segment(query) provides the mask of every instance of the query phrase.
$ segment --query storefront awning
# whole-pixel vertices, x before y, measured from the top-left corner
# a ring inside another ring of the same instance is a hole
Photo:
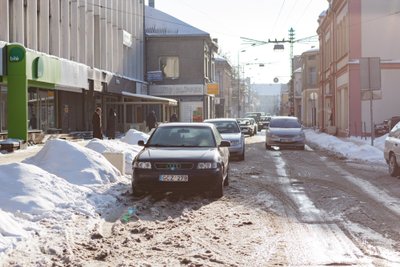
[[[149,104],[167,104],[171,106],[176,106],[178,105],[178,101],[174,99],[167,98],[154,96],[141,94],[137,94],[124,91],[122,91],[122,95],[126,97],[133,97],[138,98],[142,100],[146,100],[146,102],[136,102],[134,103]]]

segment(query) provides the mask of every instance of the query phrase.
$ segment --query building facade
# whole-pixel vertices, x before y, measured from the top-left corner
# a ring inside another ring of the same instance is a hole
[[[293,77],[294,97],[294,116],[302,120],[302,85],[303,87],[302,80],[302,69],[300,68],[296,68],[298,69],[294,70]]]
[[[215,80],[218,85],[219,91],[215,101],[216,103],[215,117],[220,118],[228,118],[233,117],[233,107],[232,98],[233,94],[232,81],[232,68],[229,62],[225,59],[221,57],[216,56],[215,61]]]
[[[80,0],[76,1],[66,0],[55,1],[41,0],[9,0],[0,2],[0,16],[2,20],[0,27],[0,40],[3,47],[16,42],[26,48],[27,70],[38,60],[43,64],[40,77],[27,73],[28,111],[26,115],[28,119],[36,116],[36,124],[29,124],[30,130],[65,132],[91,130],[91,118],[95,107],[102,107],[104,119],[110,108],[114,108],[118,116],[118,130],[124,131],[136,124],[143,123],[145,111],[149,105],[177,105],[167,99],[155,99],[147,96],[148,92],[147,84],[144,79],[144,0],[125,1],[121,0],[108,1],[104,0]],[[7,70],[0,74],[0,131],[7,132],[7,92],[13,89],[8,87]],[[9,58],[3,58],[3,64],[9,64]],[[104,128],[108,122],[104,120]]]
[[[302,102],[301,107],[302,105],[301,119],[304,125],[308,127],[315,127],[319,126],[320,109],[318,105],[318,101],[320,97],[319,92],[319,78],[318,74],[319,68],[319,50],[315,49],[304,52],[301,56],[302,68],[301,77],[302,91],[301,96]]]
[[[331,0],[328,10],[320,15],[318,32],[320,43],[320,70],[321,118],[321,128],[325,129],[334,127],[336,133],[343,136],[354,135],[367,135],[372,133],[373,125],[400,113],[398,102],[400,91],[398,85],[400,81],[400,52],[398,48],[400,43],[400,32],[395,30],[400,21],[400,17],[396,14],[400,8],[400,2],[396,0],[390,0],[382,2],[371,0]],[[378,58],[381,79],[380,88],[371,91],[361,86],[360,61],[364,58]]]
[[[209,34],[152,7],[146,5],[146,16],[145,25],[146,37],[146,67],[148,76],[155,74],[149,85],[149,93],[154,96],[163,97],[174,99],[179,102],[179,120],[187,122],[198,121],[215,117],[215,95],[219,95],[215,88],[215,60],[214,56],[218,49],[217,43],[211,39]]]

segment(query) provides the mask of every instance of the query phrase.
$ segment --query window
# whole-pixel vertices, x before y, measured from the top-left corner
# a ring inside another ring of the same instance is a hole
[[[309,67],[308,76],[309,74],[308,81],[308,86],[309,86],[313,87],[317,85],[317,72],[316,67]]]
[[[164,78],[171,79],[175,79],[179,78],[179,58],[177,57],[172,56],[172,57],[167,56],[165,57],[160,57],[159,60],[159,67],[163,74]]]

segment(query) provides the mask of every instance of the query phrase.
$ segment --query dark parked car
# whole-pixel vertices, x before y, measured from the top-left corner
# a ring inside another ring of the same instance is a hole
[[[234,157],[237,156],[241,160],[245,160],[245,138],[235,118],[217,118],[215,119],[209,119],[204,121],[206,122],[214,124],[224,140],[230,141],[231,145],[229,148],[230,155]]]
[[[259,121],[258,124],[258,130],[261,131],[263,129],[267,129],[269,127],[270,119],[271,121],[271,116],[261,116]]]
[[[389,174],[394,177],[400,175],[400,122],[398,122],[391,130],[385,140],[384,153],[384,157],[386,161],[388,164],[389,170]]]
[[[272,146],[285,147],[292,147],[302,149],[304,150],[305,146],[305,134],[303,128],[298,119],[299,118],[288,116],[277,116],[272,118],[270,122],[269,127],[266,132],[266,140],[265,145],[266,149],[270,149]]]
[[[202,190],[211,191],[215,197],[219,197],[223,196],[223,187],[229,183],[229,150],[230,142],[223,139],[214,125],[209,123],[177,123],[160,124],[150,136],[147,142],[139,141],[138,144],[144,147],[133,160],[132,190],[133,194],[137,196],[149,191],[159,191],[164,192],[177,191]]]

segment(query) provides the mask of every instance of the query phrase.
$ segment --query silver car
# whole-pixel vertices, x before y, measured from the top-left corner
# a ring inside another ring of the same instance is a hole
[[[399,176],[400,174],[400,122],[398,122],[392,129],[389,133],[388,136],[385,141],[384,152],[384,157],[386,161],[388,164],[389,170],[389,174],[394,177]]]
[[[285,116],[275,116],[277,117],[272,117],[269,126],[266,131],[266,140],[265,145],[266,149],[270,149],[272,146],[285,147],[289,147],[298,148],[304,150],[305,146],[305,135],[302,126],[297,117]]]
[[[205,122],[214,124],[224,140],[230,141],[231,145],[229,148],[230,155],[235,156],[239,158],[239,160],[245,160],[245,138],[235,118],[220,118],[218,119],[208,119],[203,122]]]
[[[246,118],[238,118],[237,121],[241,130],[243,134],[246,134],[251,136],[254,135],[254,129],[253,125],[251,125],[250,119]]]

